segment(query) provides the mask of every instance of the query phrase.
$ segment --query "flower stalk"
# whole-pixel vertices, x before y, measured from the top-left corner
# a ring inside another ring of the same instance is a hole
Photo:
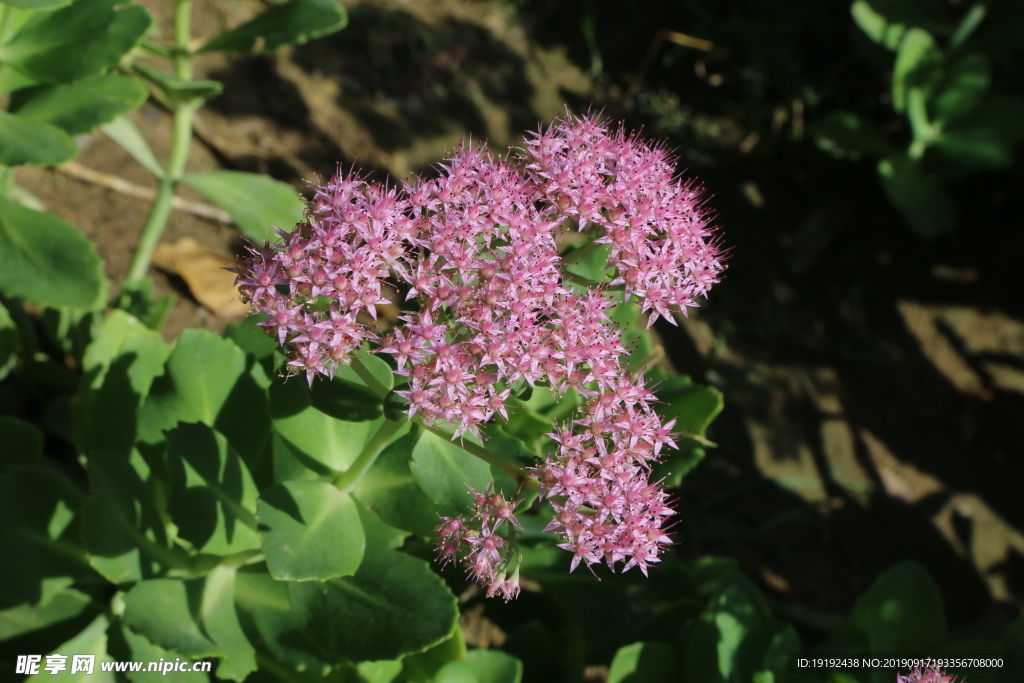
[[[185,171],[192,135],[193,117],[201,102],[196,101],[184,102],[175,101],[171,105],[173,116],[173,125],[171,147],[164,175],[160,179],[156,197],[145,222],[122,288],[126,290],[137,288],[147,275],[153,254],[160,240],[170,214],[172,201],[178,184]],[[188,46],[191,38],[190,31],[192,0],[176,0],[174,8],[174,40],[173,61],[175,74],[179,79],[190,80],[193,75]]]

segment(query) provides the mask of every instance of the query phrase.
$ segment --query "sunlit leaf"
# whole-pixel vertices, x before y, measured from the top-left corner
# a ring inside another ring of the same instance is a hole
[[[147,90],[135,79],[113,74],[106,74],[64,85],[45,85],[18,91],[12,98],[10,110],[21,119],[51,124],[73,135],[89,132],[101,124],[111,121],[121,114],[135,109],[146,100]]]
[[[262,41],[261,50],[265,53],[273,52],[283,45],[302,44],[310,40],[339,31],[347,25],[347,14],[344,7],[336,0],[294,0],[272,6],[252,20],[218,35],[203,46],[199,52],[219,51],[234,52],[248,52],[256,46],[258,41]]]
[[[47,122],[30,120],[0,110],[0,164],[7,166],[30,164],[50,166],[57,165],[73,158],[77,155],[78,149],[73,138],[65,131]]]
[[[277,484],[262,493],[257,504],[260,537],[270,573],[275,579],[291,581],[322,580],[353,575],[359,567],[365,553],[366,539],[356,503],[349,494],[340,491],[330,483],[318,481],[289,481]]]
[[[181,181],[206,196],[210,201],[227,212],[245,235],[256,242],[279,239],[273,227],[290,231],[304,217],[305,203],[296,191],[288,184],[260,174],[231,171],[213,171],[185,175]]]

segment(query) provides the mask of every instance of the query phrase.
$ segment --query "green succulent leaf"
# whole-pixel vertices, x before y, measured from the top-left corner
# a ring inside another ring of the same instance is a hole
[[[28,164],[51,166],[57,165],[73,159],[78,154],[78,148],[73,138],[67,132],[49,123],[20,117],[0,110],[0,165],[9,166]]]
[[[299,458],[307,469],[323,474],[347,469],[361,452],[363,444],[375,431],[378,422],[353,422],[336,419],[313,407],[309,393],[300,383],[301,379],[282,382],[276,382],[269,388],[274,432],[283,439],[294,457]]]
[[[461,510],[469,507],[473,495],[469,489],[481,492],[493,481],[489,465],[461,448],[455,443],[442,438],[424,429],[420,433],[412,452],[411,472],[416,481],[427,496],[436,504]]]
[[[21,9],[38,10],[51,10],[71,4],[72,0],[0,0],[0,4],[4,4]]]
[[[886,156],[892,149],[871,123],[856,113],[845,111],[833,111],[824,117],[814,128],[817,144],[819,148],[837,158],[850,159],[858,159],[865,156]]]
[[[86,615],[95,604],[89,596],[75,589],[69,588],[58,592],[49,599],[34,605],[27,602],[16,605],[0,611],[0,641],[4,641],[48,628]]]
[[[851,4],[850,11],[855,23],[871,40],[890,50],[897,50],[905,33],[912,27],[922,28],[938,35],[948,31],[943,16],[937,9],[936,4],[928,0],[857,0]]]
[[[878,170],[885,193],[893,204],[899,209],[910,226],[922,237],[932,238],[952,229],[956,223],[956,207],[938,180],[921,168],[920,163],[904,155],[895,155],[879,162]]]
[[[137,161],[158,178],[162,178],[165,173],[163,167],[138,129],[127,116],[122,116],[113,121],[102,126],[103,132],[123,148]]]
[[[143,7],[135,5],[117,7],[117,0],[78,0],[68,6],[34,15],[21,28],[8,43],[0,48],[0,60],[39,82],[46,83],[67,83],[86,77],[100,74],[118,63],[123,56],[136,45],[152,24],[152,18]]]
[[[871,653],[906,652],[924,652],[936,647],[945,641],[946,633],[945,619],[941,596],[938,588],[926,570],[915,562],[908,561],[897,564],[877,577],[865,593],[859,597],[850,614],[847,628],[867,638]]]
[[[318,481],[290,481],[276,484],[262,493],[257,504],[260,537],[270,573],[275,579],[287,581],[325,580],[354,574],[363,560],[366,540],[357,505],[350,495],[343,493],[330,483]]]
[[[661,642],[639,642],[620,648],[616,653],[609,668],[608,683],[653,683],[673,681],[674,662],[675,658],[672,648]]]
[[[347,14],[344,7],[336,0],[295,0],[272,6],[255,18],[233,29],[228,30],[207,42],[198,52],[222,51],[229,52],[249,52],[261,41],[260,50],[264,53],[270,53],[285,45],[298,44],[339,31],[347,25]]]
[[[233,171],[212,171],[208,172],[188,174],[182,178],[182,182],[204,195],[213,203],[228,213],[245,236],[259,243],[266,240],[275,241],[279,238],[274,227],[290,230],[304,218],[305,203],[300,196],[289,184],[275,180],[265,175]]]
[[[710,683],[720,683],[755,680],[755,675],[763,670],[766,655],[771,647],[779,627],[769,610],[761,593],[753,582],[735,569],[721,578],[706,606],[687,633],[682,657],[685,678]]]
[[[269,438],[269,408],[266,390],[269,382],[261,366],[230,341],[208,331],[186,330],[179,338],[166,364],[166,373],[155,381],[139,413],[139,439],[147,444],[161,444],[164,440],[164,430],[172,429],[180,422],[202,422],[223,434],[253,472]]]
[[[172,567],[183,567],[187,561],[184,553],[173,550],[167,537],[164,523],[147,483],[151,477],[149,467],[137,450],[129,456],[97,450],[89,455],[90,492],[82,508],[81,536],[92,566],[110,582],[118,584],[150,578]]]
[[[115,74],[107,74],[64,85],[43,85],[18,91],[12,97],[10,108],[20,119],[53,125],[72,135],[86,133],[126,112],[136,109],[145,101],[147,94],[145,87],[135,79]]]
[[[1013,148],[1024,141],[1024,126],[1019,125],[1024,118],[1024,98],[990,96],[981,99],[969,116],[965,116],[945,126],[933,141],[934,148],[943,156],[953,160],[972,170],[1006,168],[1014,163]]]
[[[8,199],[0,197],[0,292],[8,296],[23,298],[40,306],[81,310],[94,310],[102,306],[106,299],[107,285],[102,261],[94,246],[84,235],[62,219],[51,214],[28,209]]]
[[[412,454],[417,438],[415,434],[408,434],[384,449],[370,468],[359,480],[355,489],[355,494],[359,501],[377,512],[386,523],[421,536],[429,536],[438,522],[436,507],[419,486],[411,471]]]
[[[17,326],[6,308],[0,303],[0,382],[4,379],[15,366],[21,345],[20,337]],[[0,463],[0,468],[4,467]]]
[[[323,583],[305,582],[288,584],[292,606],[302,623],[305,635],[323,651],[358,662],[388,660],[423,651],[449,637],[457,624],[458,612],[456,598],[427,562],[395,550],[368,546],[365,558],[354,576],[329,580]]]
[[[900,42],[892,77],[892,95],[894,108],[901,112],[907,108],[909,91],[913,88],[921,88],[928,97],[942,78],[942,54],[931,34],[922,29],[914,28],[907,31]]]
[[[469,651],[464,660],[447,663],[436,675],[434,683],[521,683],[523,668],[522,662],[517,658],[499,650],[478,650]],[[656,679],[644,679],[656,683]]]
[[[107,652],[107,634],[109,623],[107,616],[102,613],[76,635],[56,648],[52,653],[62,655],[83,653],[96,654],[92,675],[82,672],[70,676],[71,660],[67,659],[67,670],[61,673],[61,679],[69,681],[78,681],[82,683],[117,683],[117,679],[114,673],[103,671],[102,665],[112,661]],[[32,683],[41,683],[54,675],[44,670],[26,679]]]
[[[980,54],[970,54],[961,58],[948,67],[940,89],[934,98],[933,108],[937,125],[944,125],[965,116],[973,111],[989,88],[991,76],[991,66],[987,58]]]
[[[37,465],[41,463],[43,454],[43,433],[34,425],[11,416],[0,416],[0,443],[4,444],[4,456],[0,461],[0,473],[7,471],[11,467],[20,466]]]
[[[274,659],[298,670],[322,670],[332,664],[302,632],[302,622],[292,607],[287,582],[276,580],[265,571],[248,569],[238,573],[236,583],[236,600],[243,624],[252,637],[261,641]]]
[[[118,309],[111,312],[96,332],[83,357],[84,376],[81,389],[74,399],[76,442],[85,454],[100,450],[122,453],[127,458],[135,442],[138,409],[148,393],[154,379],[163,373],[170,350],[159,334],[149,329],[134,317]]]
[[[223,85],[217,81],[207,80],[196,80],[179,78],[160,70],[143,64],[135,64],[131,67],[137,74],[151,83],[167,98],[174,103],[187,104],[200,103],[217,96],[223,91]]]
[[[218,677],[242,681],[257,668],[255,651],[242,630],[235,607],[235,570],[224,566],[217,566],[205,578],[192,580],[154,579],[140,582],[125,595],[123,620],[126,626],[158,647],[195,658],[217,657],[221,660],[216,673]]]
[[[180,423],[167,437],[167,461],[170,474],[169,511],[178,529],[178,537],[190,543],[195,551],[219,555],[228,555],[258,548],[260,543],[256,530],[256,501],[258,493],[248,468],[224,437],[204,424]]]
[[[89,568],[85,554],[78,540],[78,513],[82,503],[82,493],[57,471],[41,465],[8,467],[0,477],[0,517],[5,521],[0,528],[0,540],[9,556],[18,560],[0,563],[0,596],[12,603],[27,602],[36,603],[48,601],[54,593],[67,587],[77,578],[95,576]]]

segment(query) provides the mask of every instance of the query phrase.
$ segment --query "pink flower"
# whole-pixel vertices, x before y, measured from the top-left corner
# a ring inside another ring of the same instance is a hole
[[[260,323],[288,350],[290,372],[331,377],[362,348],[391,355],[408,384],[396,393],[408,400],[408,416],[480,437],[480,426],[498,415],[506,419],[513,388],[544,382],[557,397],[571,387],[586,401],[575,417],[550,435],[559,446],[535,472],[557,514],[548,529],[561,533],[574,562],[647,570],[670,540],[662,528],[671,511],[661,485],[649,481],[650,467],[665,446],[673,446],[671,421],[664,425],[652,408],[654,394],[628,377],[622,359],[628,352],[610,316],[612,288],[639,299],[649,323],[696,305],[725,269],[698,185],[680,180],[666,151],[589,117],[566,116],[534,134],[522,159],[495,159],[485,149],[463,146],[439,166],[439,177],[398,187],[367,183],[355,175],[338,175],[317,188],[305,221],[275,244],[252,250],[240,266],[237,282],[244,299],[269,318]],[[471,529],[453,517],[438,528],[441,561],[464,560],[480,582],[508,597],[516,552],[499,528],[514,534],[513,508],[478,499]],[[567,221],[596,234],[594,242],[609,245],[614,278],[607,286],[581,290],[563,270],[557,235]],[[387,302],[385,285],[406,289],[417,310],[404,313],[393,331],[377,335],[377,307]]]
[[[916,667],[907,676],[901,675],[897,676],[897,683],[957,683],[954,676],[945,674],[945,672],[937,668],[929,667]],[[967,683],[963,679],[960,683]]]

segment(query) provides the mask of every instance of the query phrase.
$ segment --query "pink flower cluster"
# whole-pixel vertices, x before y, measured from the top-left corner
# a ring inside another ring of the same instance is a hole
[[[945,672],[939,669],[931,667],[919,667],[912,670],[907,676],[901,675],[897,675],[897,683],[957,683],[954,676],[945,674]]]
[[[670,432],[675,420],[663,425],[650,406],[656,400],[651,392],[625,378],[619,378],[614,384],[585,404],[582,417],[574,422],[583,429],[574,432],[568,425],[551,437],[559,443],[558,452],[540,470],[542,495],[550,499],[556,513],[546,530],[563,534],[567,542],[559,546],[573,553],[571,571],[582,561],[588,565],[604,561],[610,568],[624,560],[623,572],[637,565],[646,576],[649,564],[657,562],[660,551],[670,540],[662,528],[663,521],[674,513],[667,505],[667,494],[659,485],[649,483],[647,471],[665,445],[676,447]]]
[[[453,518],[441,517],[442,523],[436,528],[438,558],[443,565],[461,558],[473,578],[486,589],[487,598],[499,595],[507,601],[515,598],[520,591],[518,569],[521,558],[515,544],[515,529],[523,530],[514,514],[515,502],[506,500],[501,493],[493,493],[490,487],[483,494],[473,491],[474,498],[469,526],[464,524],[462,515]],[[505,534],[499,533],[503,526],[507,527]]]
[[[575,567],[581,562],[647,568],[668,541],[661,524],[670,513],[661,487],[648,481],[650,466],[665,445],[672,445],[670,430],[651,409],[653,395],[624,372],[622,335],[607,316],[614,302],[605,287],[584,289],[570,285],[557,246],[558,231],[568,219],[581,230],[596,225],[598,243],[610,245],[609,265],[617,272],[608,286],[639,298],[651,324],[660,315],[672,321],[671,306],[687,310],[720,277],[723,265],[696,187],[677,180],[668,154],[620,131],[612,132],[593,117],[568,117],[535,134],[524,163],[495,160],[484,150],[464,147],[440,166],[440,178],[417,181],[399,190],[340,176],[318,189],[308,219],[276,245],[254,251],[241,268],[238,283],[245,299],[270,318],[262,323],[291,351],[290,367],[312,379],[317,373],[331,376],[366,342],[377,343],[376,352],[390,354],[409,383],[398,393],[408,401],[408,416],[453,426],[456,434],[479,434],[479,426],[499,415],[505,419],[513,384],[545,382],[556,397],[572,386],[586,402],[580,419],[553,435],[559,451],[538,470],[542,495],[550,499],[558,513],[550,528],[563,533]],[[388,275],[405,285],[418,306],[391,332],[380,338],[364,314],[375,319]],[[450,519],[439,531],[444,549],[463,524]],[[475,576],[492,576],[479,564],[479,551],[470,567]],[[494,538],[498,527],[482,526],[476,538]]]

